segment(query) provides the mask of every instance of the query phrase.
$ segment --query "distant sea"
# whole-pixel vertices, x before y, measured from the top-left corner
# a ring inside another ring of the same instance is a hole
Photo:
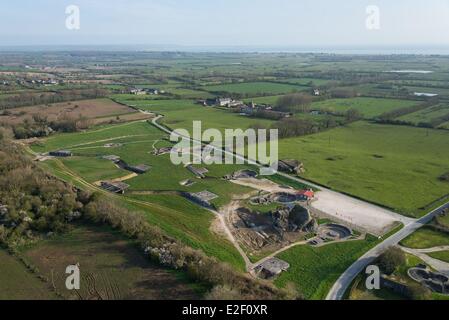
[[[425,55],[449,55],[449,47],[445,46],[439,47],[434,45],[428,46],[402,46],[394,47],[390,46],[378,47],[367,47],[336,46],[332,47],[328,46],[307,46],[302,47],[298,46],[193,46],[171,45],[73,45],[51,45],[29,46],[25,45],[7,46],[0,45],[0,52],[18,52],[53,51],[146,51],[150,52],[161,51],[194,52],[224,52],[229,53],[233,52],[238,53],[305,53],[342,54],[367,55],[383,55],[402,54]]]

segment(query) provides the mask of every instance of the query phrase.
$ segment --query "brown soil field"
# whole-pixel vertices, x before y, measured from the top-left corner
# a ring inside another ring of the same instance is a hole
[[[38,114],[47,116],[49,121],[56,120],[65,114],[76,119],[81,115],[91,119],[136,113],[134,109],[128,107],[114,102],[108,99],[95,99],[93,100],[88,100],[65,102],[48,105],[41,105],[16,108],[7,110],[12,113],[12,115],[4,116],[0,116],[0,122],[4,123],[15,124],[21,123],[26,119],[32,119],[33,114]]]
[[[41,273],[50,280],[61,294],[68,299],[97,300],[123,300],[196,299],[200,298],[199,290],[182,274],[171,271],[151,263],[132,242],[109,228],[82,225],[77,227],[69,233],[43,242],[23,252],[23,254],[33,265],[37,266]],[[65,271],[67,266],[79,264],[81,277],[80,290],[76,292],[67,290],[65,286],[66,276]]]

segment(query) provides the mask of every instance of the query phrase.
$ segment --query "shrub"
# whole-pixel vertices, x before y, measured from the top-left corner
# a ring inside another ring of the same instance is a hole
[[[396,268],[406,263],[406,259],[405,255],[402,251],[402,250],[396,247],[393,247],[389,249],[383,254],[378,258],[378,265],[379,267],[385,274],[390,275],[396,270]]]

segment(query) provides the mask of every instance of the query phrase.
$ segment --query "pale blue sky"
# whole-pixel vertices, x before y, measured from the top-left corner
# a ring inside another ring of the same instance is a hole
[[[0,45],[50,45],[89,44],[159,44],[215,46],[354,46],[373,46],[430,45],[449,46],[449,0],[268,0],[5,0],[0,2]],[[65,7],[71,4],[79,5],[81,13],[81,29],[77,31],[68,31],[65,27]],[[381,29],[377,31],[368,31],[365,26],[366,14],[365,10],[368,5],[377,5],[380,9]]]

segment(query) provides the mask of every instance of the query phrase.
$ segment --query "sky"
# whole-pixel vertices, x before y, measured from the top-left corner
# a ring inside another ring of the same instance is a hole
[[[0,46],[33,45],[157,45],[217,47],[238,46],[281,47],[321,47],[406,46],[449,47],[449,0],[241,0],[21,0],[9,1],[3,0],[0,4]],[[66,29],[66,7],[70,5],[77,5],[80,11],[80,30]],[[367,7],[375,5],[380,11],[372,16],[367,13]],[[372,28],[367,28],[367,19],[375,17],[370,20]]]

